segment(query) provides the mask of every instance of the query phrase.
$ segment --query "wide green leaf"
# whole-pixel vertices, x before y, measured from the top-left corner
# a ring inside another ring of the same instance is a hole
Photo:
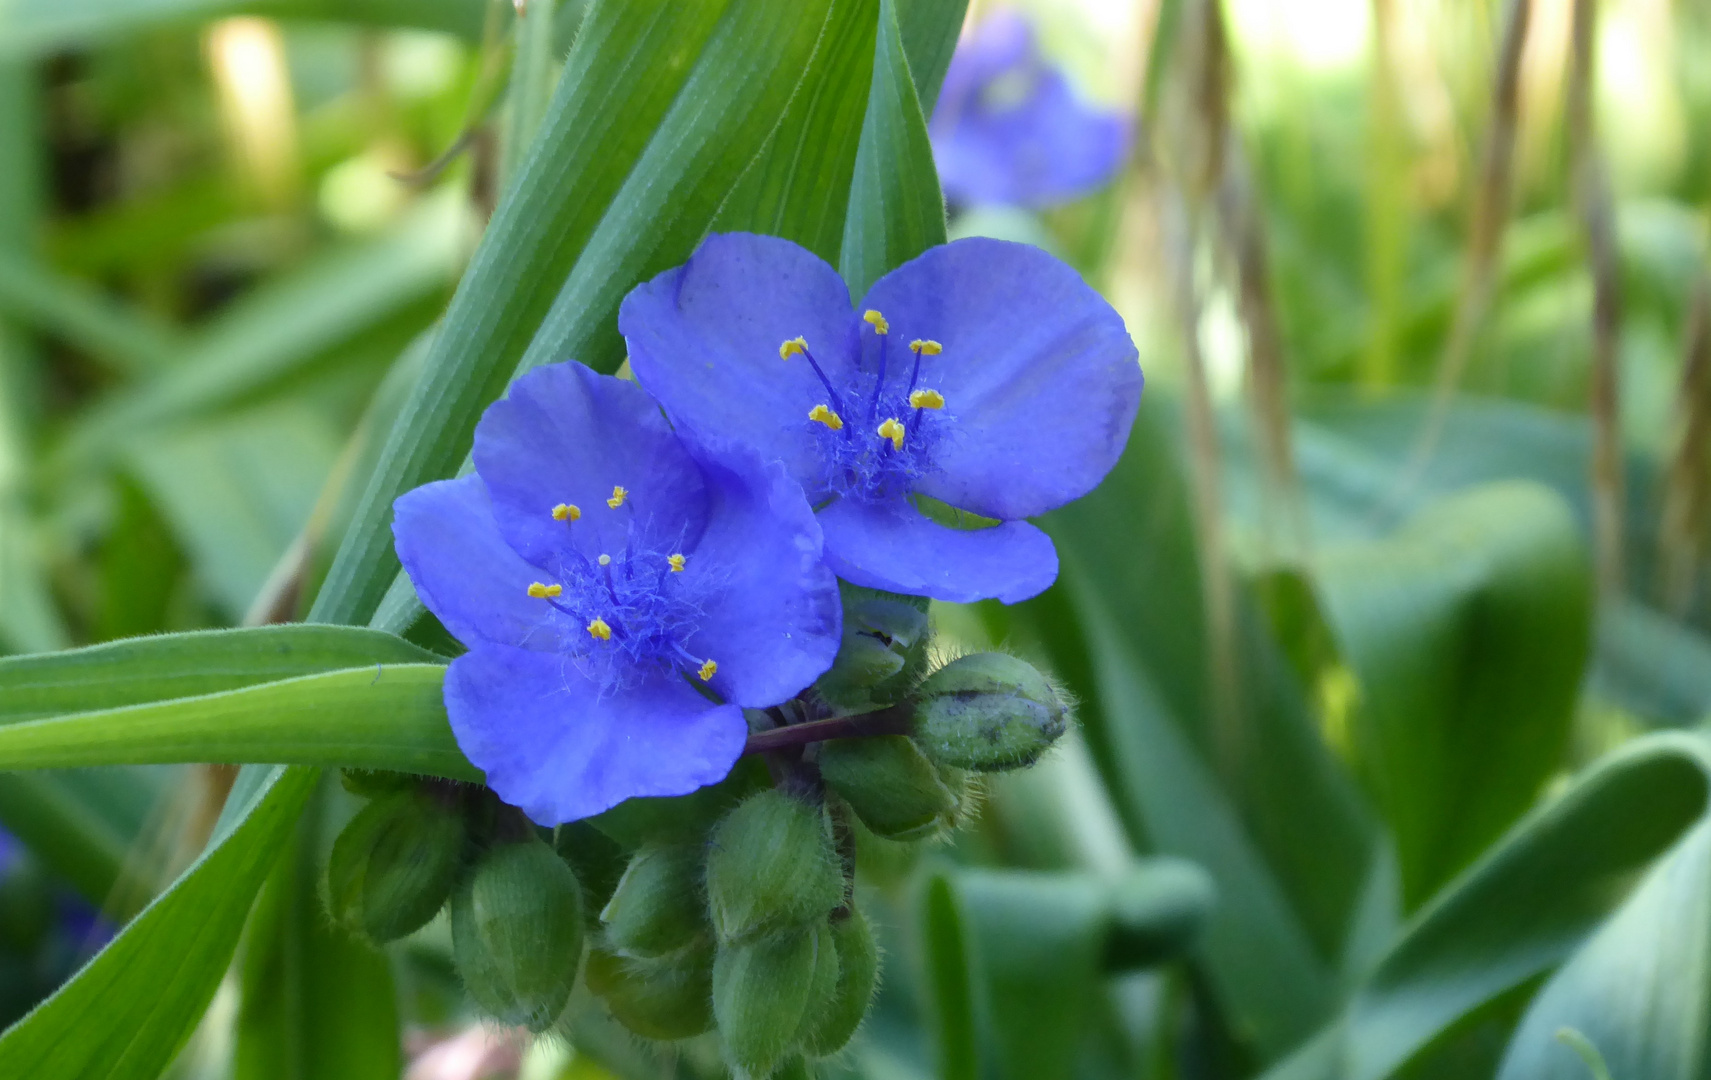
[[[296,625],[205,631],[130,639],[64,652],[0,659],[0,725],[56,716],[113,709],[215,693],[309,674],[372,664],[419,664],[437,659],[433,655],[391,635],[360,628]]]
[[[315,770],[275,768],[240,778],[207,852],[168,890],[158,898],[70,982],[0,1038],[0,1075],[20,1077],[95,1078],[106,1080],[154,1080],[169,1063],[197,1024],[226,970],[254,896],[276,862],[314,784]]]
[[[1591,636],[1591,571],[1567,504],[1549,490],[1533,483],[1492,484],[1424,506],[1410,524],[1383,542],[1327,549],[1318,560],[1326,614],[1361,689],[1351,731],[1362,771],[1395,836],[1406,907],[1415,907],[1486,848],[1527,808],[1546,779],[1559,768],[1568,742]]]
[[[899,32],[896,0],[882,0],[867,110],[855,163],[838,270],[858,298],[882,275],[946,239],[945,212],[925,120]]]
[[[191,762],[278,763],[393,770],[479,781],[482,775],[460,753],[445,716],[442,687],[445,668],[438,664],[372,664],[365,667],[304,676],[200,696],[17,722],[0,727],[0,769],[16,770],[103,765]]]

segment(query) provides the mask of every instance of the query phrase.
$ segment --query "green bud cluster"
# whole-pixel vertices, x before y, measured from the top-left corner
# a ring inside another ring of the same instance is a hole
[[[832,740],[820,745],[816,761],[827,784],[840,796],[862,823],[876,835],[895,841],[923,840],[947,832],[958,824],[965,806],[966,779],[960,771],[941,767],[928,760],[914,740],[903,735]]]
[[[533,835],[517,841],[501,842],[486,852],[467,881],[454,893],[450,907],[454,959],[469,994],[484,1011],[507,1022],[525,1024],[538,1031],[548,1026],[563,1009],[575,984],[583,949],[583,895],[577,876],[552,848]]]
[[[613,1016],[636,1034],[659,1040],[675,1040],[701,1034],[713,1028],[711,1002],[714,949],[702,884],[704,869],[699,846],[679,843],[644,845],[633,854],[600,918],[606,941],[591,953],[586,975],[589,989],[604,999]]]
[[[841,712],[857,712],[880,708],[901,701],[926,667],[930,630],[925,601],[920,598],[899,596],[841,583],[844,596],[844,625],[840,648],[832,668],[820,677],[815,688],[822,700]]]
[[[459,878],[467,834],[459,808],[429,788],[411,785],[387,791],[364,806],[336,838],[327,867],[327,889],[330,912],[346,928],[378,944],[402,938],[429,922],[449,898]]]

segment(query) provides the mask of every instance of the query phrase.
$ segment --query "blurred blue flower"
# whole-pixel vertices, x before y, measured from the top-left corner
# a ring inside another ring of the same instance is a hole
[[[856,314],[839,273],[814,254],[784,239],[748,234],[710,236],[688,263],[640,286],[625,299],[618,316],[635,373],[680,429],[703,441],[739,441],[789,469],[819,510],[828,564],[840,577],[860,585],[963,603],[993,596],[1010,603],[1035,595],[1056,580],[1057,555],[1048,536],[1022,519],[1044,513],[1091,490],[1114,465],[1126,442],[1143,386],[1136,350],[1119,315],[1068,266],[1034,247],[975,237],[932,249],[877,281]],[[918,495],[1001,522],[990,528],[955,529],[924,516]]]
[[[832,662],[839,642],[841,613],[835,580],[821,563],[821,531],[799,488],[781,469],[735,449],[713,454],[681,443],[642,388],[563,362],[525,374],[486,413],[475,432],[475,475],[419,487],[396,501],[394,531],[398,553],[423,602],[471,650],[452,663],[444,686],[448,713],[460,746],[498,794],[543,825],[590,816],[633,796],[678,796],[725,777],[741,752],[747,731],[741,708],[779,704],[811,684]]]
[[[999,11],[982,20],[953,56],[930,125],[935,158],[946,197],[956,203],[993,203],[1040,207],[1062,202],[1098,188],[1116,175],[1126,154],[1129,124],[1123,115],[1079,102],[1062,72],[1048,64],[1039,53],[1032,25],[1015,12]]]

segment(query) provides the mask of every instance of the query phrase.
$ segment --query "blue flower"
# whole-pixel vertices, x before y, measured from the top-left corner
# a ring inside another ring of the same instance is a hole
[[[631,796],[678,796],[725,777],[741,752],[747,731],[741,707],[766,707],[792,698],[830,666],[838,647],[841,615],[835,579],[821,563],[821,531],[799,488],[782,470],[739,450],[712,452],[680,443],[649,396],[634,384],[564,362],[528,372],[484,415],[475,435],[475,475],[426,485],[402,496],[395,505],[395,545],[419,597],[470,650],[451,664],[444,689],[449,718],[461,748],[497,793],[541,824],[557,824],[600,812]]]
[[[1031,25],[1015,12],[998,12],[982,21],[952,58],[930,125],[935,158],[946,196],[954,202],[1046,206],[1070,199],[1102,186],[1118,172],[1126,153],[1129,124],[1123,115],[1090,107],[1077,100],[1063,74],[1040,57]]]
[[[1143,381],[1135,349],[1119,316],[1071,268],[1034,247],[974,237],[934,248],[877,281],[855,314],[844,282],[830,265],[790,241],[748,233],[709,237],[688,263],[636,288],[624,301],[618,318],[636,375],[682,430],[703,441],[740,441],[787,467],[819,509],[828,565],[853,584],[953,601],[1026,599],[1050,585],[1058,572],[1055,550],[1046,534],[1021,519],[1044,513],[1091,490],[1116,463],[1136,414]],[[1002,523],[985,529],[954,529],[924,516],[919,495]]]

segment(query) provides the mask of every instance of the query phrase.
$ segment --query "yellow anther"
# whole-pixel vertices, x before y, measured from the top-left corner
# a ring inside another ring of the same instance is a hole
[[[941,343],[932,340],[916,339],[910,343],[910,349],[917,354],[932,356],[941,354],[943,350]]]
[[[600,566],[609,566],[611,562],[611,555],[603,553],[598,556],[597,562]]]
[[[671,572],[679,573],[684,570],[686,560],[684,555],[680,554],[671,554],[667,559]]]
[[[884,316],[876,310],[869,309],[863,313],[863,319],[872,326],[876,334],[883,335],[888,333],[889,325]]]
[[[941,393],[932,389],[919,389],[911,392],[909,399],[909,403],[913,408],[942,409],[945,401]]]
[[[606,500],[608,507],[615,509],[620,508],[624,503],[629,493],[626,488],[619,486],[614,486],[612,496]]]
[[[702,681],[707,682],[716,674],[718,667],[717,663],[711,659],[707,659],[698,670],[698,674]]]
[[[562,594],[562,586],[558,584],[547,584],[535,581],[528,586],[527,593],[531,598],[553,598]]]
[[[790,356],[806,352],[807,343],[804,336],[799,336],[782,343],[779,348],[779,353],[781,360],[787,360]]]
[[[602,618],[596,617],[587,624],[587,630],[593,638],[604,641],[611,639],[611,628]]]
[[[841,430],[844,424],[840,416],[823,403],[814,407],[808,415],[809,420],[823,424],[833,431]]]
[[[554,519],[560,521],[577,521],[581,516],[581,511],[576,505],[560,503],[552,509],[551,514]]]
[[[878,435],[891,440],[894,449],[900,451],[903,445],[906,430],[903,424],[896,418],[887,418],[877,429]]]

